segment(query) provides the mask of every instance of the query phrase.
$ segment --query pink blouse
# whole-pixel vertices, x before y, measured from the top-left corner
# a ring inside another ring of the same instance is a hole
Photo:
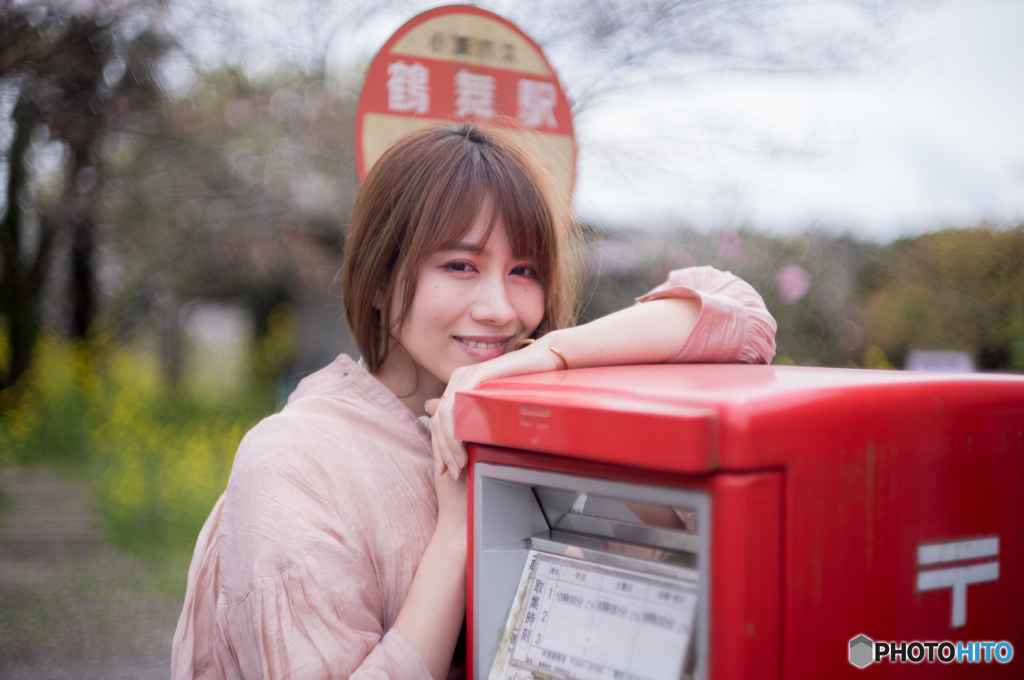
[[[432,454],[429,430],[394,394],[345,355],[302,381],[281,413],[268,417],[247,434],[238,449],[226,490],[213,509],[200,534],[189,571],[186,597],[173,642],[172,677],[176,680],[208,678],[293,679],[338,677],[431,679],[424,661],[393,625],[436,524],[437,506],[432,477]],[[697,297],[703,302],[700,317],[692,333],[671,362],[769,362],[774,353],[775,322],[751,286],[728,273],[705,267],[673,271],[667,282],[638,300]]]

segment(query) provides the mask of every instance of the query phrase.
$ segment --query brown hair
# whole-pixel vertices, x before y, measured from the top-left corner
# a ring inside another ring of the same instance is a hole
[[[431,126],[407,134],[390,147],[371,168],[357,197],[346,236],[342,276],[345,315],[368,370],[375,371],[388,356],[393,338],[385,320],[392,319],[396,299],[403,301],[396,318],[399,328],[409,313],[420,265],[433,253],[454,246],[467,233],[488,199],[493,207],[486,237],[500,216],[515,257],[531,257],[545,291],[545,313],[537,332],[543,333],[573,324],[578,310],[578,271],[569,261],[576,248],[567,242],[568,224],[560,224],[554,214],[544,173],[524,150],[504,134],[473,123]],[[383,309],[373,307],[378,292],[383,292]]]

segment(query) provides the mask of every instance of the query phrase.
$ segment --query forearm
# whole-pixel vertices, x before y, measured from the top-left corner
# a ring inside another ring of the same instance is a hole
[[[406,599],[395,622],[394,626],[421,655],[434,680],[442,680],[446,677],[465,614],[466,570],[466,525],[452,521],[440,523],[421,560]]]
[[[553,331],[526,348],[473,367],[475,384],[458,389],[470,389],[485,381],[529,373],[565,369],[562,359],[548,348],[554,346],[565,355],[572,368],[664,362],[671,358],[684,344],[695,326],[700,315],[701,303],[697,298],[655,300],[618,311],[581,326]]]
[[[695,326],[700,315],[701,303],[698,298],[655,300],[618,311],[584,325],[552,332],[537,341],[534,351],[546,350],[553,345],[564,355],[573,368],[619,365],[657,363],[667,361],[683,346]],[[546,351],[556,362],[555,368],[563,368],[562,360],[552,352]]]

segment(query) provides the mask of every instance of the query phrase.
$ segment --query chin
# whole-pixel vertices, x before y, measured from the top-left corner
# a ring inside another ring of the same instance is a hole
[[[454,363],[441,372],[434,375],[444,384],[446,385],[450,382],[451,377],[456,369],[474,366],[483,362],[479,361],[474,361],[466,361]]]

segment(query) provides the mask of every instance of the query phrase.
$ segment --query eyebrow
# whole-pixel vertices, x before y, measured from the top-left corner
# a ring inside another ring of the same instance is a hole
[[[484,250],[483,246],[481,244],[469,242],[460,242],[455,244],[447,250],[466,251],[478,255],[483,254]]]

